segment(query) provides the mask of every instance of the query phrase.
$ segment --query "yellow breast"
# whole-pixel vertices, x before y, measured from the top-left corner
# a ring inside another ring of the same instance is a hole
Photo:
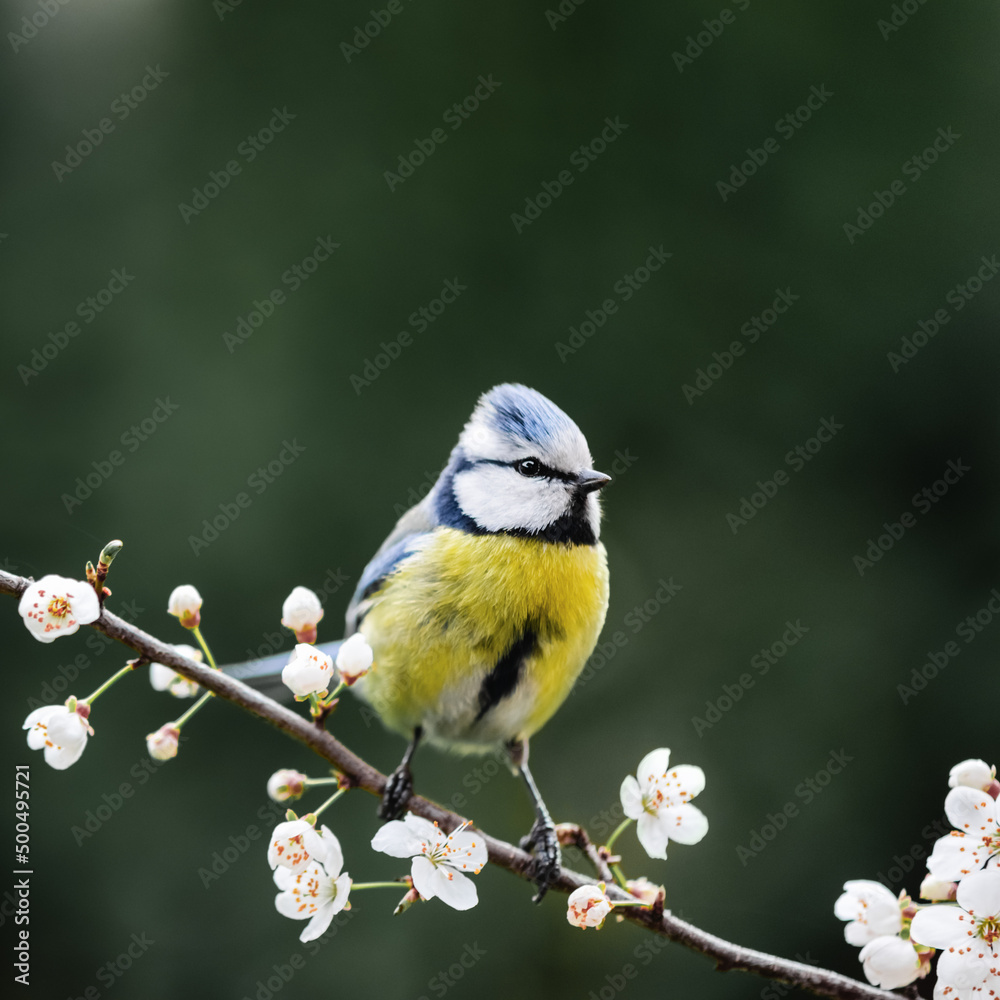
[[[359,628],[375,652],[375,665],[362,690],[388,726],[408,736],[420,724],[431,740],[458,750],[475,750],[536,733],[562,703],[592,651],[604,621],[608,598],[608,574],[605,547],[561,545],[506,535],[474,535],[448,528],[439,528],[428,534],[418,550],[389,577]],[[483,679],[527,629],[537,633],[537,646],[524,662],[517,687],[477,720]]]

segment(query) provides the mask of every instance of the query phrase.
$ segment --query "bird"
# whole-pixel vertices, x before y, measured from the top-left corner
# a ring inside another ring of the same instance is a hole
[[[600,492],[612,478],[595,470],[586,439],[575,422],[543,394],[522,384],[504,383],[482,394],[429,494],[403,514],[362,573],[346,613],[345,638],[360,632],[374,652],[374,668],[352,688],[378,715],[386,727],[410,740],[401,762],[388,779],[378,813],[385,821],[400,817],[413,791],[411,761],[421,741],[462,755],[506,751],[512,770],[523,778],[533,802],[536,820],[521,846],[533,854],[532,876],[538,903],[560,870],[561,858],[555,826],[528,765],[529,742],[564,702],[597,642],[609,604],[609,575],[606,549],[600,540]],[[333,655],[340,643],[320,646]]]

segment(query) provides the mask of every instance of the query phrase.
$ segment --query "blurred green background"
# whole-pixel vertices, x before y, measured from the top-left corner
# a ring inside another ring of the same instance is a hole
[[[597,656],[571,700],[533,743],[533,767],[555,817],[607,834],[621,779],[656,745],[706,770],[707,839],[650,862],[630,832],[621,839],[626,872],[665,883],[673,911],[733,941],[861,975],[831,910],[844,879],[882,875],[916,893],[941,814],[949,766],[969,755],[998,759],[995,688],[998,624],[987,611],[969,643],[955,631],[997,588],[997,317],[1000,287],[983,261],[997,253],[997,6],[982,0],[899,6],[850,2],[713,4],[512,3],[499,8],[416,0],[387,8],[359,47],[372,4],[115,2],[5,4],[3,209],[5,522],[0,558],[10,572],[79,574],[109,538],[124,538],[108,605],[169,642],[187,638],[164,608],[175,584],[194,583],[205,597],[204,630],[220,659],[232,662],[263,646],[292,647],[277,620],[291,586],[349,578],[329,599],[320,638],[336,638],[353,583],[401,510],[429,488],[480,392],[505,379],[532,384],[572,414],[588,437],[597,467],[617,473],[604,501],[613,593],[605,633],[628,638],[612,658]],[[88,631],[45,647],[32,641],[8,601],[3,615],[8,684],[5,759],[32,765],[32,996],[269,999],[275,967],[305,959],[280,996],[653,998],[682,986],[703,998],[766,997],[767,982],[730,973],[679,947],[635,952],[650,940],[628,924],[585,934],[567,927],[562,897],[531,907],[529,886],[489,866],[479,877],[480,906],[461,915],[434,901],[393,920],[391,892],[359,893],[351,919],[317,949],[274,912],[263,844],[256,842],[206,887],[198,873],[254,826],[271,826],[264,781],[280,765],[318,771],[310,753],[225,704],[192,721],[178,760],[148,769],[143,738],[178,710],[139,677],[114,689],[94,709],[95,736],[78,765],[57,774],[24,747],[20,724],[35,699],[87,694],[126,657]],[[473,795],[481,762],[422,751],[415,766],[419,791],[444,802],[460,790],[476,823],[510,840],[527,831],[532,815],[521,786],[500,772]],[[356,880],[393,876],[401,866],[368,850],[376,803],[359,793],[329,815]],[[362,718],[349,697],[332,722],[338,737],[384,770],[397,763],[403,743]],[[907,511],[915,522],[863,576],[853,559]],[[950,640],[962,651],[917,695],[898,690]],[[127,782],[133,794],[89,838],[73,834]],[[203,527],[244,491],[253,501],[206,546]],[[761,852],[739,852],[790,802],[793,816]],[[782,639],[791,621],[809,629],[772,664],[752,658]],[[239,323],[276,289],[284,296],[243,340]],[[257,478],[286,443],[304,450],[270,482]],[[744,525],[727,518],[762,488],[774,494]],[[580,327],[610,299],[617,309],[586,337]],[[404,178],[399,163],[421,145],[435,149]],[[443,311],[431,305],[449,280],[464,288]],[[850,758],[837,775],[820,777],[833,751]],[[780,290],[795,301],[781,316],[765,315]],[[67,688],[62,678],[80,652],[89,664]],[[154,944],[124,961],[133,934]],[[938,487],[950,461],[969,469]],[[320,239],[340,247],[309,264]],[[652,247],[672,256],[645,273]],[[888,357],[917,332],[905,362]]]

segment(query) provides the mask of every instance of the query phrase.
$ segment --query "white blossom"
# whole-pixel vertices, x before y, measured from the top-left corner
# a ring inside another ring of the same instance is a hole
[[[902,914],[899,899],[881,883],[868,880],[852,880],[844,883],[844,892],[837,900],[834,907],[835,917],[848,922],[844,929],[845,939],[849,944],[860,947],[882,936],[897,935],[902,928]]]
[[[985,792],[965,786],[957,786],[949,792],[945,800],[945,811],[948,819],[956,829],[950,834],[938,839],[927,862],[928,869],[937,878],[949,881],[958,881],[986,866],[990,859],[1000,855],[1000,803]]]
[[[456,910],[467,910],[478,903],[477,887],[468,876],[479,872],[487,860],[487,851],[482,835],[467,831],[465,823],[449,835],[427,820],[408,812],[403,820],[389,821],[378,832],[370,843],[373,849],[397,858],[412,858],[411,875],[414,887],[426,899],[437,897]]]
[[[296,645],[291,659],[282,672],[282,682],[299,698],[304,698],[312,694],[322,695],[327,693],[333,674],[333,661],[329,656],[310,644],[301,643]]]
[[[18,610],[28,629],[37,640],[47,643],[62,635],[72,635],[82,625],[96,621],[100,615],[100,605],[94,588],[88,582],[73,580],[50,573],[35,583],[30,584],[20,598]]]
[[[708,820],[698,808],[690,804],[690,800],[705,788],[705,775],[700,767],[689,765],[669,766],[670,749],[660,748],[649,753],[640,762],[636,776],[628,775],[621,784],[620,797],[625,816],[638,820],[637,837],[650,857],[665,859],[668,841],[689,845],[698,843],[708,831]]]
[[[340,874],[343,864],[342,850],[336,836],[324,827],[324,840],[326,844],[326,859],[322,864],[314,860],[297,872],[284,867],[275,868],[273,879],[280,892],[274,900],[278,912],[289,919],[310,920],[298,939],[305,943],[320,937],[328,928],[334,916],[348,905],[352,881],[347,873]]]
[[[335,841],[339,852],[339,843],[329,829],[325,826],[318,832],[307,819],[296,819],[277,824],[269,840],[267,858],[271,868],[284,867],[293,872],[301,871],[312,862],[325,862],[327,855],[327,845]]]
[[[994,868],[970,874],[960,881],[957,890],[957,905],[937,904],[919,910],[913,919],[910,929],[911,939],[920,944],[943,950],[937,967],[938,981],[935,996],[954,996],[978,1000],[1000,995],[1000,869]]]
[[[157,692],[166,690],[175,697],[182,698],[192,697],[199,692],[199,685],[195,682],[178,673],[168,666],[158,663],[151,663],[149,676],[151,685]],[[179,653],[200,663],[204,659],[201,651],[189,645],[183,644],[177,644],[172,647]]]
[[[85,748],[88,736],[93,735],[93,731],[86,719],[77,709],[84,708],[89,714],[89,706],[77,705],[75,698],[70,698],[69,704],[45,706],[30,713],[25,720],[22,728],[28,730],[27,742],[30,749],[43,749],[46,763],[58,770],[66,769],[79,759]]]

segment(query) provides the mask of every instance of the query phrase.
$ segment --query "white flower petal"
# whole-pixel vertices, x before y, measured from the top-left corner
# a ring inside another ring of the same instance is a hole
[[[941,949],[946,949],[950,947],[960,945],[967,939],[969,926],[968,917],[958,905],[936,904],[917,912],[913,919],[910,930],[911,940],[923,945]]]
[[[415,888],[424,898],[429,899],[437,896],[441,901],[458,910],[468,910],[478,903],[478,896],[475,884],[464,875],[445,866],[436,866],[427,858],[421,856],[414,858],[411,868],[411,875]]]
[[[989,856],[989,847],[981,840],[956,831],[937,840],[927,863],[928,870],[937,878],[949,881],[957,881],[981,869]]]
[[[701,841],[707,833],[709,825],[707,818],[696,806],[685,804],[673,809],[660,811],[659,819],[669,836],[670,840],[683,845],[692,845]]]
[[[958,884],[957,901],[959,905],[980,920],[991,916],[995,917],[1000,916],[1000,869],[992,869],[974,873],[966,877]]]
[[[667,855],[666,851],[668,840],[668,834],[665,826],[661,822],[659,817],[643,812],[639,817],[637,823],[637,836],[642,846],[651,858],[666,859]]]
[[[388,822],[378,830],[371,842],[371,847],[375,850],[397,858],[408,858],[421,854],[425,840],[421,837],[403,821],[394,820]]]
[[[627,775],[623,781],[620,790],[620,800],[625,816],[637,820],[643,813],[641,789],[637,780],[633,775]]]
[[[879,936],[866,944],[859,954],[867,978],[872,984],[888,990],[899,988],[912,982],[919,977],[920,969],[920,961],[912,945],[898,936]]]
[[[485,841],[482,834],[470,832],[466,830],[457,830],[449,836],[448,841],[450,852],[446,863],[462,871],[477,873],[487,863],[488,853]]]
[[[636,774],[640,785],[645,785],[658,778],[662,777],[667,771],[669,766],[670,752],[669,748],[659,748],[650,752],[640,761]]]
[[[988,835],[997,827],[997,804],[988,794],[983,791],[962,786],[952,789],[948,794],[945,801],[945,811],[949,820],[956,829],[969,835],[982,837]]]
[[[683,799],[689,799],[694,797],[704,790],[706,782],[703,768],[692,765],[679,765],[669,770],[667,781],[663,787],[669,796],[679,796]]]
[[[338,839],[325,824],[321,829],[322,838],[325,854],[323,865],[326,871],[332,879],[337,879],[340,875],[343,865],[343,852]]]

